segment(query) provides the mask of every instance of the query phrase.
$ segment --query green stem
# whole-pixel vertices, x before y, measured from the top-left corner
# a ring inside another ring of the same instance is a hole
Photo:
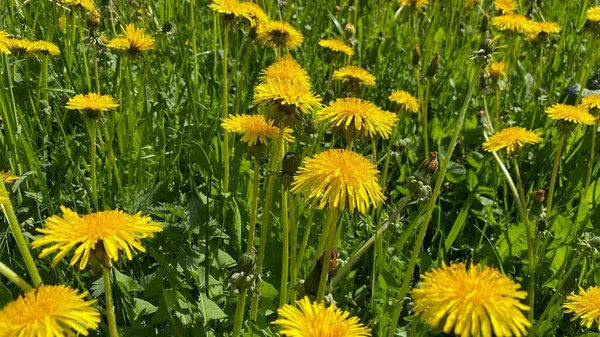
[[[561,156],[566,140],[568,133],[561,133],[560,138],[557,150],[555,156],[553,168],[551,176],[550,186],[549,191],[546,208],[546,216],[549,218],[551,215],[553,198],[555,186],[555,183],[558,171]]]
[[[298,254],[298,258],[296,264],[296,272],[300,272],[299,271],[302,266],[304,255],[310,234],[313,224],[313,219],[315,212],[314,208],[315,204],[313,202],[313,204],[309,209],[309,214],[307,220],[306,228],[304,232],[303,237],[300,248]]]
[[[10,227],[19,250],[35,287],[37,287],[42,284],[42,280],[40,276],[27,244],[27,242],[23,235],[21,228],[15,214],[12,204],[9,199],[8,203],[3,203],[2,205]],[[1,178],[0,181],[0,190],[7,190]]]
[[[591,179],[594,166],[595,153],[596,141],[596,137],[598,126],[598,122],[596,122],[592,127],[592,140],[589,160],[585,186],[585,190],[583,191],[587,192],[591,183]]]
[[[329,207],[328,211],[331,215],[329,216],[330,220],[329,228],[329,232],[327,236],[327,244],[324,256],[322,269],[320,277],[316,299],[316,302],[319,303],[322,301],[325,294],[327,281],[331,260],[331,256],[334,249],[334,244],[335,240],[337,219],[338,212],[335,207]]]
[[[280,307],[287,303],[287,293],[288,287],[287,285],[289,269],[289,229],[288,206],[288,197],[289,191],[287,191],[282,193],[281,207],[282,227],[282,262],[281,277],[280,296],[279,307]]]
[[[229,26],[225,24],[224,33],[223,51],[222,66],[222,118],[225,119],[228,115],[228,81],[227,64],[229,41]],[[229,188],[229,135],[227,131],[224,131],[224,137],[222,146],[223,148],[222,160],[224,165],[224,173],[223,188],[224,192],[228,192]]]
[[[297,271],[296,267],[297,255],[297,231],[298,227],[295,215],[295,207],[294,198],[291,193],[287,193],[291,207],[289,208],[290,226],[290,288],[291,288],[289,296],[290,302],[294,306],[297,298],[297,294],[294,287],[295,287],[297,280]]]
[[[241,328],[243,324],[244,311],[245,307],[246,298],[245,293],[246,295],[246,291],[245,289],[237,295],[237,303],[235,315],[234,320],[234,328],[233,332],[232,337],[237,337],[241,336]]]
[[[255,232],[256,232],[257,208],[259,188],[259,182],[260,176],[259,163],[258,158],[255,157],[254,164],[253,184],[252,197],[251,208],[250,213],[250,226],[248,236],[247,247],[246,252],[251,252],[253,251]]]
[[[271,218],[271,208],[276,177],[274,173],[277,169],[279,161],[283,141],[284,129],[280,129],[279,135],[276,143],[271,162],[266,194],[265,203],[263,207],[263,216],[257,262],[257,275],[261,275],[264,261],[266,246],[266,242],[268,237]],[[259,291],[257,291],[252,300],[251,309],[251,319],[256,320],[258,312]],[[260,290],[260,283],[257,288]]]
[[[102,267],[103,273],[103,278],[105,294],[106,309],[106,313],[108,322],[110,337],[119,337],[116,322],[112,292],[110,276],[110,271],[108,268]]]
[[[428,129],[428,104],[430,89],[430,84],[433,79],[429,78],[427,82],[425,93],[425,98],[423,101],[423,106],[422,110],[423,114],[423,130],[424,146],[425,156],[426,158],[429,154]]]
[[[385,154],[386,159],[384,164],[384,168],[383,172],[381,176],[380,186],[382,187],[382,193],[385,194],[387,186],[387,178],[389,167],[389,166],[391,159],[391,151],[393,143],[396,137],[397,130],[399,127],[399,125],[394,128],[389,140],[388,141],[388,146],[386,152],[386,156]],[[402,117],[402,112],[400,112],[399,119],[400,121]]]
[[[404,299],[410,285],[410,282],[414,273],[415,264],[421,249],[424,238],[435,207],[437,198],[440,193],[446,172],[463,125],[467,111],[475,85],[479,78],[482,66],[478,65],[475,70],[472,78],[462,107],[459,114],[454,133],[439,172],[437,180],[431,197],[428,202],[426,212],[414,246],[408,266],[404,274],[403,282],[399,294],[397,302],[392,315],[392,319],[388,333],[388,337],[394,337],[396,328],[402,309]]]
[[[33,289],[28,283],[19,276],[11,269],[6,265],[4,263],[0,262],[0,274],[4,276],[10,281],[16,285],[22,290],[25,292],[27,292]]]
[[[500,90],[497,84],[495,85],[494,86],[495,99],[494,114],[494,127],[499,128],[499,120],[500,100]]]
[[[97,119],[91,119],[90,146],[90,172],[92,195],[93,201],[97,209],[98,207],[98,196],[97,190],[96,167],[96,147],[97,125]]]

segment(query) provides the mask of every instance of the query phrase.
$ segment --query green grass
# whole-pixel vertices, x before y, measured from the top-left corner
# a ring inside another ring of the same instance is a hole
[[[536,264],[534,322],[534,336],[594,336],[596,330],[582,327],[560,308],[567,294],[600,283],[598,250],[588,242],[600,234],[596,204],[600,195],[599,163],[592,162],[591,187],[585,190],[593,127],[578,126],[566,141],[559,168],[551,214],[534,217],[537,205],[531,192],[548,188],[559,137],[556,124],[543,113],[548,106],[559,102],[562,89],[579,82],[600,65],[594,51],[585,56],[594,33],[584,29],[585,11],[598,1],[546,0],[530,14],[536,20],[556,21],[562,28],[561,33],[533,42],[520,35],[501,37],[493,57],[500,60],[512,54],[497,105],[490,80],[483,88],[478,77],[471,97],[466,93],[478,63],[469,59],[484,37],[479,30],[484,11],[497,16],[490,0],[468,10],[465,0],[435,0],[420,14],[399,6],[395,0],[311,0],[279,2],[258,0],[272,19],[286,20],[304,34],[304,44],[291,54],[309,72],[314,90],[326,103],[343,94],[343,85],[328,82],[331,66],[340,67],[344,62],[332,63],[318,41],[325,38],[343,39],[347,22],[356,25],[355,54],[348,63],[361,66],[377,77],[377,85],[363,90],[359,96],[387,110],[397,110],[388,97],[393,90],[404,89],[423,100],[429,80],[428,124],[429,151],[438,151],[443,163],[463,105],[466,115],[437,198],[432,199],[428,227],[422,225],[429,201],[404,201],[408,194],[407,181],[426,157],[421,114],[403,113],[394,137],[384,205],[367,215],[340,211],[338,225],[338,272],[382,226],[389,226],[331,291],[337,305],[370,326],[374,336],[424,336],[445,335],[412,317],[410,293],[422,273],[451,262],[473,262],[496,267],[527,290],[530,281],[526,235],[518,204],[492,154],[483,150],[485,109],[500,112],[500,128],[515,125],[538,131],[544,140],[541,144],[524,147],[517,156],[530,215]],[[120,258],[112,275],[117,324],[123,336],[231,336],[239,296],[227,286],[240,256],[246,251],[251,209],[254,163],[237,135],[229,134],[228,155],[224,156],[221,124],[223,32],[223,19],[208,8],[209,1],[97,0],[102,20],[94,34],[111,38],[120,33],[120,26],[132,22],[157,38],[156,48],[136,59],[121,58],[90,39],[85,11],[70,12],[52,1],[1,1],[0,30],[32,40],[50,40],[61,48],[60,56],[0,55],[0,170],[11,170],[21,177],[10,186],[12,203],[26,239],[32,241],[48,216],[61,214],[63,204],[81,214],[120,208],[130,213],[141,212],[164,224],[164,232],[144,242],[147,252],[135,255],[132,261]],[[250,297],[246,300],[243,335],[278,336],[275,325],[281,292],[283,221],[279,176],[268,168],[274,157],[271,149],[261,156],[256,252],[263,222],[268,178],[276,174],[262,277],[262,293],[256,321],[250,318]],[[274,51],[251,40],[247,26],[233,26],[230,32],[227,62],[229,114],[265,112],[251,102],[260,72],[276,60]],[[285,207],[294,212],[290,226],[297,255],[309,228],[297,279],[304,280],[311,271],[327,210],[314,210],[296,194]],[[93,336],[108,336],[102,275],[70,268],[66,260],[51,268],[51,257],[37,259],[40,250],[31,250],[45,284],[65,284],[96,297],[104,321]],[[90,123],[83,114],[63,107],[71,96],[98,90],[113,96],[121,105],[98,122],[96,152],[97,201],[92,197]],[[0,221],[0,260],[29,282],[30,277],[6,220]],[[345,146],[339,136],[335,145],[328,129],[320,143],[300,126],[294,131],[297,141],[286,149],[306,157],[326,149]],[[22,294],[16,285],[0,277],[0,307]],[[388,140],[375,140],[379,171],[383,171]],[[441,55],[437,75],[430,80],[423,76],[435,54]],[[372,143],[354,142],[353,150],[372,160]],[[419,85],[412,60],[415,43],[421,46]],[[500,151],[500,159],[516,181],[513,161]],[[224,191],[224,159],[230,163],[229,187]],[[67,31],[57,29],[58,17],[67,17]],[[385,223],[401,203],[404,207],[395,220]],[[414,252],[419,232],[423,233],[422,250]],[[521,13],[528,13],[529,1],[520,0]],[[174,28],[166,34],[161,28],[169,21]],[[407,274],[412,256],[416,269]]]

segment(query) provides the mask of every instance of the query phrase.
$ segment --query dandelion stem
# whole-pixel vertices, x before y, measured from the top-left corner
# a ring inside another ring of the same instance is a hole
[[[264,261],[266,245],[271,218],[271,211],[270,213],[273,197],[273,193],[276,177],[273,173],[277,170],[283,141],[284,129],[281,127],[272,157],[271,162],[266,194],[265,203],[263,207],[263,216],[261,229],[257,263],[257,275],[261,275]],[[256,320],[258,312],[258,308],[260,284],[259,285],[256,293],[253,297],[251,305],[251,319]]]
[[[297,297],[297,294],[294,287],[297,281],[297,271],[296,267],[297,255],[297,231],[298,227],[295,215],[295,205],[294,198],[291,193],[287,192],[290,205],[291,203],[291,207],[289,207],[290,239],[290,288],[291,288],[289,296],[290,301],[289,302],[295,305]]]
[[[548,218],[551,216],[553,197],[555,186],[556,179],[561,156],[566,140],[568,133],[561,133],[560,138],[557,150],[555,156],[553,168],[551,176],[550,185],[547,202],[546,209],[546,214]]]
[[[425,98],[423,101],[422,114],[423,112],[423,130],[424,148],[425,156],[427,157],[429,153],[429,149],[428,128],[428,105],[430,89],[430,85],[433,78],[429,78],[426,85],[425,94]]]
[[[417,258],[420,252],[425,235],[435,207],[437,198],[440,193],[446,172],[463,125],[468,107],[470,102],[474,87],[478,80],[482,69],[482,65],[478,65],[475,70],[456,123],[455,130],[444,159],[442,163],[434,189],[427,205],[427,207],[415,244],[413,248],[408,266],[404,274],[402,286],[399,293],[398,300],[392,314],[392,319],[388,333],[388,337],[394,337],[396,328],[402,310],[404,299],[408,291],[413,274]]]
[[[26,292],[32,290],[33,288],[24,280],[11,269],[6,265],[4,263],[0,262],[0,274],[4,276],[10,281],[19,287],[22,291]]]
[[[248,236],[247,247],[246,252],[253,252],[254,240],[256,229],[257,205],[258,201],[259,185],[260,174],[258,158],[255,157],[254,164],[253,185],[251,206],[250,215],[250,226]]]
[[[322,301],[326,290],[327,279],[328,277],[331,260],[332,253],[334,249],[336,231],[337,217],[338,213],[336,207],[329,207],[328,211],[330,220],[329,227],[329,232],[327,236],[327,244],[324,256],[322,269],[320,277],[316,299],[317,304]]]
[[[244,311],[245,307],[246,297],[246,289],[245,289],[239,293],[237,297],[237,303],[235,315],[234,320],[234,328],[233,332],[232,337],[239,337],[241,334],[241,328],[243,324]]]
[[[90,172],[92,195],[93,201],[96,208],[98,209],[97,187],[96,170],[96,147],[97,125],[97,119],[91,119],[90,144]]]
[[[313,225],[313,218],[315,213],[314,208],[315,202],[313,202],[313,204],[309,209],[309,214],[307,220],[306,228],[304,232],[303,237],[299,251],[297,260],[296,265],[297,272],[299,271],[302,265],[303,259],[307,244],[308,244],[308,240],[310,236],[311,229]]]
[[[288,202],[288,198],[289,190],[282,193],[281,207],[282,229],[282,264],[281,275],[280,298],[279,305],[280,307],[287,303],[287,293],[288,287],[287,285],[289,269],[289,233]]]
[[[598,126],[598,122],[596,122],[592,127],[592,140],[590,154],[586,179],[585,186],[585,190],[586,194],[591,182],[592,173],[594,168],[595,151],[596,143],[596,139]]]
[[[42,284],[42,280],[40,276],[27,244],[27,242],[23,235],[22,231],[15,214],[12,204],[9,199],[8,203],[3,203],[2,205],[14,238],[16,242],[25,264],[28,271],[35,287],[37,287]],[[0,179],[0,189],[6,189],[2,179]]]
[[[106,310],[107,317],[109,329],[110,337],[119,337],[116,322],[112,292],[110,276],[110,271],[108,268],[102,267],[103,273],[103,278],[105,294]]]
[[[228,115],[228,81],[227,64],[229,41],[229,27],[226,23],[224,30],[223,52],[222,65],[222,118],[225,119]],[[229,187],[229,135],[227,130],[225,130],[223,136],[224,136],[223,140],[222,149],[223,147],[222,159],[224,167],[223,191],[228,193]]]

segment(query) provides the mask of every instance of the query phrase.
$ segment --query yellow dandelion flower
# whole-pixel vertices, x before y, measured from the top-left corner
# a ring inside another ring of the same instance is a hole
[[[492,20],[492,25],[502,31],[518,32],[523,33],[539,33],[539,29],[536,23],[522,15],[516,14],[508,14],[500,16],[494,17]]]
[[[97,300],[86,301],[87,291],[80,294],[75,290],[65,286],[41,286],[20,296],[14,301],[5,306],[0,312],[0,336],[4,337],[23,336],[41,336],[56,337],[81,335],[88,336],[88,329],[95,330],[100,322],[100,314],[93,306]]]
[[[221,126],[229,132],[243,133],[241,141],[246,143],[250,146],[267,144],[267,138],[275,139],[279,136],[280,128],[274,126],[272,121],[267,121],[264,115],[231,115],[224,119]],[[294,142],[294,138],[292,134],[292,129],[288,128],[284,128],[284,139],[289,142]]]
[[[269,19],[267,15],[262,8],[258,5],[254,3],[250,2],[241,2],[240,5],[246,13],[244,17],[248,19],[252,28],[260,24],[269,21]]]
[[[494,7],[501,11],[505,14],[509,14],[514,12],[517,8],[518,7],[517,3],[513,0],[495,0],[494,3]]]
[[[248,17],[247,7],[243,6],[238,0],[214,0],[208,7],[214,11],[218,13],[228,15],[232,15],[236,17]]]
[[[376,166],[368,160],[355,152],[343,149],[333,149],[321,153],[312,158],[306,159],[303,166],[299,170],[292,184],[292,193],[305,192],[305,201],[321,199],[317,208],[334,207],[341,211],[347,209],[353,213],[355,208],[364,215],[368,212],[371,204],[375,207],[379,206],[385,199],[377,179],[378,172]]]
[[[12,50],[14,52],[26,52],[29,46],[32,42],[26,39],[18,38],[10,38],[7,43],[8,48]]]
[[[350,56],[354,55],[354,51],[352,47],[347,45],[344,41],[330,39],[328,40],[321,40],[319,41],[319,45],[323,47],[331,50],[335,52],[341,52],[349,56]]]
[[[297,302],[298,308],[287,304],[277,310],[280,318],[272,323],[281,326],[281,332],[284,336],[293,337],[364,337],[371,336],[370,329],[364,326],[357,317],[350,317],[349,313],[339,309],[335,309],[333,305],[326,307],[321,303],[312,303],[307,296]]]
[[[538,33],[553,34],[557,34],[561,32],[561,28],[557,23],[548,21],[546,22],[535,22],[535,25],[537,28]]]
[[[428,4],[429,6],[429,0],[398,0],[399,4],[402,6],[410,7],[408,6],[414,7],[420,10],[421,10],[427,6]]]
[[[0,30],[0,53],[10,55],[11,53],[9,48],[10,46],[10,35],[6,32],[2,30]]]
[[[26,49],[27,53],[44,53],[53,56],[60,54],[60,49],[54,44],[50,42],[46,41],[35,41],[27,43]]]
[[[118,261],[120,249],[124,251],[128,259],[132,260],[132,252],[138,251],[145,252],[145,248],[141,244],[141,239],[153,237],[154,233],[162,232],[162,224],[150,222],[150,217],[142,216],[140,212],[134,215],[129,215],[119,210],[103,211],[89,214],[82,217],[75,212],[61,205],[63,216],[53,216],[45,220],[45,228],[36,230],[44,235],[32,242],[32,247],[37,248],[47,245],[52,245],[43,249],[40,255],[41,259],[59,250],[52,263],[53,268],[72,249],[77,246],[69,266],[75,265],[80,259],[79,268],[83,270],[89,261],[90,254],[93,250],[98,249],[97,244],[100,244],[109,259]]]
[[[151,36],[146,34],[144,28],[138,28],[133,24],[128,24],[122,28],[125,36],[120,36],[109,41],[107,45],[108,48],[118,51],[128,51],[131,55],[135,55],[140,52],[151,50],[155,48],[155,39]]]
[[[95,93],[89,93],[85,95],[79,94],[70,99],[65,107],[72,110],[80,110],[85,111],[89,118],[96,119],[102,117],[103,112],[119,107],[117,103],[112,96],[108,95],[103,95]]]
[[[5,188],[1,187],[0,188],[0,204],[6,204],[10,202],[9,194],[8,192]]]
[[[0,177],[2,180],[4,184],[7,184],[16,181],[19,177],[14,175],[11,170],[8,171],[0,171]]]
[[[348,139],[363,138],[372,138],[376,136],[380,136],[386,139],[389,138],[394,127],[398,121],[398,115],[383,110],[372,103],[358,98],[343,98],[337,100],[321,110],[317,113],[316,122],[324,122],[333,129],[342,131]]]
[[[600,287],[596,286],[592,286],[587,289],[579,288],[579,295],[572,294],[567,297],[567,301],[563,305],[567,313],[573,313],[575,314],[572,320],[581,319],[581,324],[587,328],[590,329],[595,322],[599,330],[600,328]]]
[[[552,119],[556,120],[560,120],[577,124],[590,125],[594,124],[596,118],[590,114],[587,109],[570,105],[562,104],[554,104],[554,105],[546,109],[546,114]]]
[[[414,113],[418,112],[419,108],[418,100],[408,92],[400,90],[393,92],[389,97],[389,99],[397,104],[401,109],[405,111]]]
[[[364,69],[360,67],[356,66],[347,66],[334,71],[333,79],[339,80],[353,84],[367,86],[373,86],[376,84],[376,80],[374,76]]]
[[[58,30],[63,33],[67,32],[66,31],[67,25],[67,18],[63,16],[59,18],[58,17],[57,26]]]
[[[68,6],[76,8],[85,9],[91,12],[96,8],[91,0],[61,0],[61,3]]]
[[[412,290],[412,295],[415,315],[432,326],[441,329],[446,333],[452,333],[461,337],[480,336],[486,337],[497,336],[523,336],[527,334],[527,328],[531,325],[521,311],[530,309],[519,301],[527,296],[526,291],[520,291],[520,285],[514,282],[493,268],[477,265],[471,266],[468,270],[464,263],[459,263],[432,270],[424,274],[418,286]]]
[[[484,150],[491,152],[495,152],[501,149],[506,148],[507,153],[510,154],[519,150],[524,144],[536,144],[542,142],[542,139],[539,134],[533,132],[521,127],[508,127],[493,135],[483,145]]]
[[[504,60],[499,62],[492,62],[488,68],[488,72],[490,76],[492,79],[497,81],[498,79],[503,78],[507,76],[507,74],[505,70],[505,64]]]
[[[596,6],[589,8],[586,12],[586,16],[587,20],[594,22],[596,22],[600,21],[600,6]]]
[[[257,40],[267,47],[287,49],[293,50],[298,48],[302,43],[304,39],[303,35],[291,25],[282,21],[268,21],[270,22],[265,22],[258,26],[257,33]]]
[[[584,97],[581,102],[580,107],[596,113],[600,110],[600,95],[589,95],[591,96]]]
[[[304,84],[297,81],[288,81],[276,78],[276,79],[266,81],[259,84],[255,89],[253,104],[258,105],[277,105],[286,110],[289,108],[296,108],[305,114],[321,106],[321,98],[312,93]]]
[[[304,86],[309,89],[311,88],[311,82],[308,73],[292,57],[288,54],[271,65],[261,73],[259,79],[261,82],[270,81],[278,79],[284,81],[296,82]]]

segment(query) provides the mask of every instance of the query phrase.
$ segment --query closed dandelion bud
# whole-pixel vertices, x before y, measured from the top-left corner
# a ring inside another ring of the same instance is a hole
[[[162,28],[162,32],[165,34],[167,34],[171,32],[173,28],[173,23],[171,21],[167,21],[163,24]]]
[[[229,286],[231,290],[237,289],[240,293],[245,290],[249,290],[249,293],[254,293],[257,285],[260,279],[256,273],[256,263],[255,254],[252,252],[246,252],[240,256],[236,269],[232,274],[229,281]]]
[[[484,13],[482,19],[480,26],[479,31],[483,34],[487,32],[489,27],[489,20],[490,18],[488,13]]]
[[[347,23],[344,29],[344,32],[347,40],[354,39],[356,33],[356,29],[354,25],[351,23]]]
[[[596,236],[594,237],[592,237],[588,242],[588,244],[592,247],[596,249],[600,249],[600,237]]]
[[[432,178],[437,172],[439,169],[438,152],[431,152],[430,157],[423,161],[419,168],[415,171],[416,172],[412,175],[426,184],[430,183]]]
[[[435,76],[437,72],[439,65],[440,56],[437,53],[431,62],[427,70],[427,76],[431,78]]]
[[[545,192],[542,188],[538,190],[532,192],[533,198],[534,200],[531,209],[531,215],[534,216],[541,216],[543,211],[543,205],[545,198]]]
[[[412,60],[412,64],[416,66],[418,65],[420,61],[421,53],[420,47],[417,43],[414,47],[413,52]]]
[[[318,130],[314,121],[314,119],[310,118],[309,118],[305,120],[304,129],[304,133],[309,136],[312,135],[316,134]]]
[[[482,50],[485,55],[489,55],[493,53],[495,50],[497,44],[498,38],[492,38],[494,39],[485,38],[480,44],[480,45],[479,49]]]
[[[318,260],[315,266],[308,275],[304,283],[305,292],[313,296],[317,296],[318,288],[323,267],[325,251]],[[337,264],[337,252],[332,250],[330,265],[328,274],[327,279],[327,285],[325,290],[325,294],[329,293],[330,284],[332,276],[335,271]]]
[[[284,155],[282,162],[281,177],[281,182],[284,187],[284,190],[286,190],[290,187],[292,183],[297,170],[300,165],[300,157],[296,154],[292,152],[289,152]]]
[[[547,226],[547,221],[545,217],[539,217],[536,224],[537,225],[537,229],[539,232],[543,232],[546,230]]]
[[[100,19],[101,19],[100,15],[98,11],[94,9],[89,15],[88,18],[88,25],[90,28],[90,29],[98,27],[100,25],[101,21]]]

